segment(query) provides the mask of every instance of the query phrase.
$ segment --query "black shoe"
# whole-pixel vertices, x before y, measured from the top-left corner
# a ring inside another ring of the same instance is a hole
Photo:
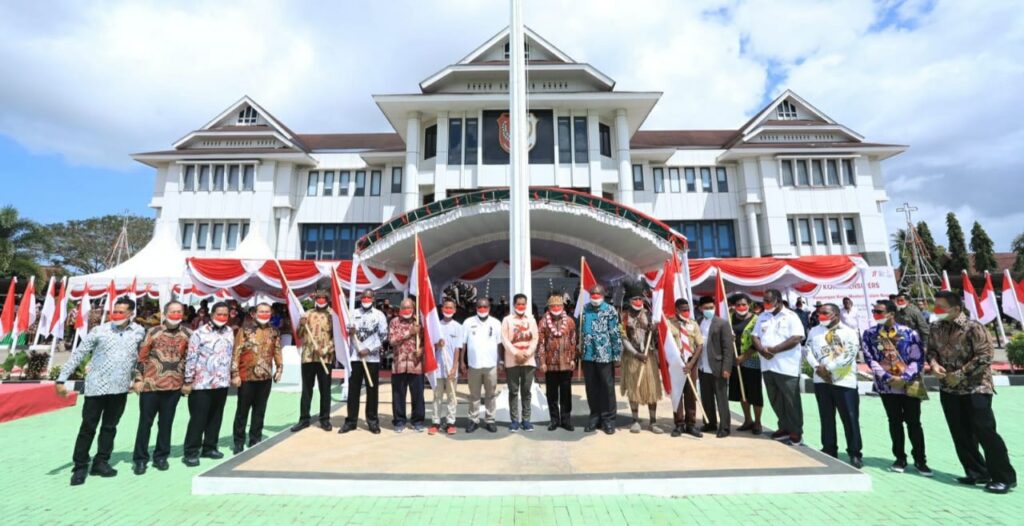
[[[341,434],[347,433],[356,429],[357,429],[357,424],[353,422],[345,422],[341,428],[339,429],[338,433]]]
[[[159,460],[154,460],[153,463],[154,468],[160,471],[165,471],[169,469],[169,465],[167,459],[161,459]]]
[[[146,473],[147,467],[146,462],[136,461],[133,465],[133,473],[136,475],[142,475]]]
[[[702,438],[703,434],[697,427],[696,425],[688,425],[685,429],[685,433],[697,438]]]
[[[555,422],[551,422],[547,427],[548,432],[549,431],[554,431],[558,429],[559,428],[559,424]]]
[[[111,477],[115,477],[117,475],[117,471],[111,467],[108,463],[104,462],[102,463],[95,463],[93,464],[89,474],[92,475],[96,475],[107,478]]]
[[[934,476],[933,471],[928,467],[926,463],[920,462],[913,465],[920,475],[926,477],[930,478]]]
[[[985,485],[991,482],[991,480],[983,478],[982,479],[967,476],[956,478],[956,481],[961,484],[974,486],[975,485]]]
[[[683,428],[680,426],[674,426],[670,434],[670,436],[674,438],[679,437],[683,434]]]
[[[718,426],[716,425],[709,424],[705,424],[701,429],[702,432],[715,432],[718,430]]]
[[[320,428],[326,431],[330,432],[333,428],[332,424],[328,421],[321,421],[319,424]]]
[[[231,450],[234,455],[240,454],[240,453],[244,451],[244,446],[241,444],[234,444]]]
[[[592,424],[587,424],[584,428],[584,432],[588,433],[592,433],[596,430],[597,426]]]
[[[247,446],[245,447],[251,448],[263,441],[262,436],[260,439],[254,440],[249,440]]]
[[[610,425],[608,425],[603,427],[603,432],[608,435],[611,435],[615,433],[615,427]]]
[[[215,449],[216,450],[212,450],[205,452],[203,452],[200,456],[204,458],[208,458],[216,460],[221,459],[225,456],[220,451]]]
[[[373,434],[379,434],[381,433],[381,429],[379,423],[372,423],[368,424],[368,430]]]
[[[716,434],[717,439],[718,438],[724,438],[730,436],[731,432],[727,429],[719,429]]]
[[[907,466],[906,460],[897,460],[888,468],[890,472],[900,473],[904,473]]]
[[[299,421],[297,424],[291,427],[291,432],[297,432],[310,426],[310,422],[308,421]]]
[[[563,422],[560,427],[565,430],[571,432],[575,430],[575,426],[568,421]]]
[[[71,476],[70,483],[71,486],[75,486],[82,485],[85,481],[87,477],[87,472],[86,468],[81,468],[73,470],[72,477]]]
[[[863,466],[863,461],[861,457],[852,457],[850,460],[850,465],[855,468],[860,470]]]
[[[488,423],[483,427],[489,432],[493,433],[497,432],[497,427],[495,423]]]
[[[477,430],[481,426],[476,422],[470,422],[468,426],[466,428],[466,433],[472,433]]]
[[[985,485],[984,491],[995,494],[1007,494],[1010,490],[1016,484],[1010,484],[999,482],[990,482]]]
[[[182,462],[185,466],[190,467],[196,467],[200,465],[200,461],[198,457],[183,457]]]

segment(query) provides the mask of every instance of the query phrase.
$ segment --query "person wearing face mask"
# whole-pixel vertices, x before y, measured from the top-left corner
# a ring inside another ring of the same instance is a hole
[[[271,389],[271,379],[275,383],[281,380],[283,362],[279,331],[270,325],[271,307],[269,303],[261,303],[256,308],[254,323],[243,325],[236,334],[232,362],[232,385],[238,389],[236,411],[233,424],[233,453],[238,454],[244,450],[246,437],[245,428],[251,410],[251,424],[248,435],[248,447],[252,447],[261,441],[264,418]]]
[[[109,323],[98,325],[84,337],[62,368],[55,387],[57,394],[64,397],[67,393],[64,383],[86,357],[91,356],[89,370],[86,376],[82,420],[74,447],[71,485],[76,486],[84,483],[88,474],[109,477],[117,476],[117,472],[109,464],[118,423],[126,405],[127,393],[132,386],[134,372],[138,364],[139,347],[145,336],[144,330],[138,325],[130,322],[130,316],[135,307],[135,302],[127,298],[120,298],[115,301]],[[99,433],[96,456],[92,459],[91,470],[89,453],[98,427]]]
[[[934,375],[940,382],[940,400],[958,458],[966,475],[957,479],[961,484],[972,485],[984,484],[987,493],[1006,494],[1017,485],[1016,473],[1010,462],[1005,443],[996,430],[996,422],[992,407],[994,391],[991,368],[994,349],[990,336],[982,323],[969,319],[964,310],[961,296],[949,291],[941,291],[935,294],[935,313],[939,320],[932,326],[926,355]],[[978,449],[979,444],[984,451],[984,456]]]
[[[704,343],[698,362],[699,377],[703,410],[709,421],[701,431],[708,432],[715,432],[718,438],[728,437],[731,432],[731,415],[728,405],[728,386],[735,358],[734,336],[729,323],[725,319],[716,316],[716,305],[713,297],[705,296],[699,299],[698,304],[702,317],[699,327]]]
[[[330,405],[331,369],[333,365],[335,348],[333,338],[332,316],[328,308],[328,296],[326,290],[319,289],[313,294],[314,309],[303,314],[296,332],[301,345],[301,375],[302,393],[300,399],[300,421],[290,429],[293,433],[311,426],[310,410],[312,399],[314,383],[318,386],[319,402],[319,427],[325,431],[331,431],[333,427],[330,421]]]
[[[218,302],[211,308],[211,322],[192,333],[188,347],[182,392],[187,397],[190,417],[185,437],[183,463],[189,467],[199,466],[199,457],[219,459],[224,456],[218,449],[218,441],[226,400],[231,379],[231,366],[234,343],[234,334],[229,325],[229,308],[226,302]]]
[[[533,431],[533,426],[530,421],[531,415],[532,390],[535,368],[535,355],[538,342],[538,331],[536,322],[528,306],[528,299],[526,295],[517,293],[513,299],[513,311],[502,321],[502,342],[504,350],[504,363],[508,385],[511,422],[509,432],[516,432],[521,428],[525,431]]]
[[[859,314],[855,308],[852,299],[848,297],[844,297],[842,300],[842,307],[840,315],[842,323],[856,330],[860,330]]]
[[[850,464],[857,469],[862,467],[862,444],[859,423],[859,397],[857,388],[856,359],[861,346],[857,331],[842,324],[839,314],[840,310],[837,305],[829,303],[820,307],[816,313],[819,323],[808,333],[806,345],[806,360],[814,371],[814,391],[821,421],[822,452],[838,459],[838,448],[835,416],[838,412],[843,425]]]
[[[393,426],[396,433],[403,432],[408,422],[416,432],[422,432],[424,428],[425,413],[423,359],[423,339],[425,335],[415,313],[415,301],[411,298],[406,298],[400,304],[398,316],[391,320],[388,333],[393,354],[392,375],[391,379],[392,391]],[[412,409],[411,418],[407,418],[406,407],[406,394],[410,394]]]
[[[550,419],[547,431],[553,431],[561,427],[569,432],[574,430],[571,420],[572,401],[571,392],[572,375],[579,357],[577,338],[576,325],[572,317],[566,314],[564,296],[557,292],[551,294],[547,301],[548,309],[538,325],[538,350],[540,370],[544,377]]]
[[[912,329],[896,322],[896,306],[886,299],[875,303],[872,313],[877,323],[862,334],[862,347],[866,363],[870,366],[874,377],[873,390],[878,393],[887,417],[894,461],[888,470],[902,474],[907,468],[907,457],[905,449],[905,436],[909,435],[914,466],[918,473],[929,478],[934,475],[926,464],[925,439],[921,424],[921,408],[922,398],[908,394],[907,386],[920,379],[924,369],[924,349],[917,333]]]
[[[345,372],[350,375],[348,380],[347,415],[339,433],[347,433],[357,428],[361,392],[365,385],[366,393],[365,417],[368,430],[375,435],[380,433],[378,413],[379,375],[383,344],[388,340],[388,321],[384,312],[375,307],[373,291],[368,289],[361,294],[360,306],[352,315],[352,325],[348,327],[348,333],[354,335],[358,343],[351,346],[350,362],[353,370]],[[365,362],[365,369],[361,362]]]
[[[656,415],[657,404],[661,397],[662,389],[658,362],[657,341],[653,335],[655,330],[650,313],[645,305],[642,282],[632,281],[624,283],[623,294],[629,304],[620,314],[623,331],[622,345],[623,349],[620,393],[628,398],[633,420],[630,429],[630,433],[639,433],[642,429],[639,414],[640,404],[646,405],[649,411],[649,423],[646,429],[658,435],[665,432],[656,425],[657,420]]]
[[[921,342],[922,349],[926,346],[930,330],[930,326],[929,322],[918,306],[913,304],[908,293],[902,290],[896,297],[895,304],[897,311],[895,317],[895,322],[901,325],[908,327],[917,333]]]
[[[800,395],[800,380],[802,356],[802,348],[801,343],[805,337],[803,324],[794,312],[784,307],[781,294],[777,289],[767,289],[764,294],[764,311],[759,317],[752,335],[753,346],[761,358],[762,374],[769,401],[779,419],[778,430],[772,434],[772,439],[794,445],[798,445],[802,442],[803,416]]]
[[[445,298],[441,307],[442,316],[440,322],[442,337],[435,345],[435,353],[438,369],[435,373],[435,385],[433,389],[433,423],[427,432],[431,435],[437,434],[444,422],[446,434],[452,435],[456,434],[455,422],[456,418],[457,402],[456,391],[459,366],[465,344],[463,326],[453,318],[457,311],[456,302],[450,298]]]
[[[582,366],[590,415],[584,431],[592,432],[601,427],[606,434],[614,434],[616,425],[616,398],[614,386],[614,369],[622,354],[621,331],[619,325],[619,317],[614,308],[605,301],[605,288],[597,284],[589,290],[590,300],[584,308],[581,316],[582,336]]]
[[[139,476],[145,473],[150,456],[148,451],[153,420],[159,415],[158,433],[153,456],[153,466],[162,471],[168,469],[168,458],[170,454],[172,427],[183,384],[186,357],[191,331],[183,325],[184,306],[175,300],[165,304],[162,324],[149,330],[139,352],[132,391],[139,394],[139,420],[133,456],[133,472]]]
[[[750,298],[745,294],[735,294],[730,300],[733,307],[731,323],[740,356],[736,360],[729,382],[729,401],[740,402],[744,416],[744,422],[736,431],[749,431],[756,436],[762,433],[761,417],[763,406],[762,378],[760,360],[752,344],[752,334],[757,318],[751,306]],[[742,400],[744,394],[747,400]]]
[[[703,351],[704,340],[698,324],[693,319],[689,302],[684,298],[678,298],[674,304],[676,313],[669,322],[669,329],[682,356],[686,374],[691,388],[684,388],[682,399],[674,412],[674,427],[670,436],[678,437],[685,433],[697,438],[704,436],[696,424],[697,416],[697,399],[695,394],[697,383],[697,364]]]
[[[479,428],[479,410],[482,386],[485,409],[484,425],[488,432],[497,432],[495,421],[497,372],[498,357],[501,350],[501,323],[490,315],[491,306],[489,300],[481,298],[476,301],[476,315],[463,321],[463,328],[465,333],[468,370],[467,378],[469,386],[470,395],[467,433],[471,433]]]

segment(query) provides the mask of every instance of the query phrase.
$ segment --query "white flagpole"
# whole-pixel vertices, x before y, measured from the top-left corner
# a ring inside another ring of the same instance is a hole
[[[998,305],[996,305],[996,320],[999,337],[1005,347],[1007,340],[1002,320],[1002,312]],[[992,284],[991,281],[991,277],[989,272],[985,271],[986,282],[983,288]],[[996,304],[995,298],[994,285],[991,289],[993,296],[993,304]]]
[[[349,312],[355,312],[355,298],[357,291],[357,271],[359,263],[359,257],[357,254],[353,254],[353,258],[351,264],[349,294],[348,300],[349,306]],[[408,288],[408,282],[407,284],[407,290]]]
[[[510,209],[509,234],[510,294],[523,293],[532,301],[531,235],[529,195],[530,175],[527,144],[528,136],[527,114],[528,110],[525,53],[525,37],[523,24],[521,0],[510,0],[509,52],[509,112],[510,122],[509,173]]]

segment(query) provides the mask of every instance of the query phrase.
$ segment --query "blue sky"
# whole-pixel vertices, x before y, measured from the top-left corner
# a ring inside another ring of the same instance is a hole
[[[56,1],[0,3],[0,116],[0,177],[6,185],[0,204],[13,203],[28,217],[44,222],[130,211],[148,215],[153,170],[129,159],[132,152],[165,149],[246,93],[299,132],[390,131],[370,95],[415,92],[419,81],[459,58],[502,28],[508,16],[503,3],[468,0],[400,0],[370,3],[256,0],[158,2],[149,0],[96,2]],[[1018,0],[955,1],[937,0],[634,0],[593,0],[583,10],[572,0],[525,0],[525,22],[575,59],[591,63],[617,81],[617,89],[665,92],[644,129],[735,129],[783,89],[790,88],[831,116],[874,141],[910,145],[908,152],[883,164],[890,200],[885,209],[890,231],[901,226],[895,209],[904,201],[913,202],[944,244],[944,215],[953,210],[967,230],[978,219],[1003,251],[1024,227],[1024,214],[1017,199],[1024,187],[1024,159],[1019,145],[1024,144],[1024,13]]]

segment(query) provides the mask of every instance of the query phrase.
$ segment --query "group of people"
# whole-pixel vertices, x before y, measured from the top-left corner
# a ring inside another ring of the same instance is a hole
[[[940,400],[965,474],[960,483],[983,484],[989,492],[1004,493],[1016,485],[1016,477],[992,415],[992,344],[984,327],[966,317],[959,295],[939,292],[932,325],[905,294],[875,303],[872,312],[876,324],[862,334],[844,321],[843,308],[833,304],[818,305],[809,324],[786,305],[779,290],[768,289],[758,304],[742,293],[731,297],[728,318],[720,318],[714,298],[677,299],[667,325],[685,368],[686,387],[674,412],[671,436],[713,434],[722,439],[732,434],[729,401],[740,402],[745,420],[735,431],[762,434],[761,413],[766,396],[780,422],[770,438],[796,446],[804,442],[800,384],[805,362],[813,375],[824,453],[838,457],[836,414],[843,425],[850,464],[863,465],[856,366],[862,352],[888,417],[894,460],[891,471],[906,470],[905,425],[916,472],[929,477],[920,414],[925,363],[940,382]],[[458,322],[456,301],[446,298],[440,307],[441,337],[436,341],[432,423],[426,425],[424,352],[427,335],[410,297],[403,300],[390,321],[370,290],[363,292],[346,328],[351,336],[347,413],[339,434],[356,430],[362,393],[366,391],[364,419],[370,433],[381,433],[378,409],[381,363],[388,349],[391,357],[392,425],[393,430],[456,434],[456,384],[463,375],[469,386],[468,434],[483,429],[494,434],[499,367],[505,370],[512,432],[532,432],[531,395],[537,368],[544,377],[549,413],[548,431],[573,430],[571,386],[574,370],[582,369],[589,412],[584,431],[612,434],[617,430],[616,366],[621,366],[620,394],[627,399],[632,416],[629,432],[666,433],[657,423],[657,406],[665,392],[661,382],[657,332],[647,292],[638,281],[624,285],[624,308],[615,309],[600,284],[588,290],[589,299],[578,319],[567,313],[564,294],[550,294],[544,312],[535,318],[526,295],[515,295],[510,313],[501,320],[493,316],[489,299],[478,299],[474,315]],[[281,378],[281,332],[271,324],[272,306],[258,304],[249,322],[232,331],[228,304],[213,304],[209,321],[191,330],[182,325],[185,307],[174,301],[165,306],[162,324],[147,331],[129,321],[134,302],[120,298],[107,323],[88,334],[64,368],[57,388],[87,355],[92,355],[91,371],[86,379],[82,424],[75,447],[72,485],[85,481],[91,444],[99,425],[99,446],[89,474],[115,476],[109,462],[114,435],[129,391],[140,393],[140,415],[132,471],[143,475],[149,461],[149,435],[155,417],[159,420],[153,467],[167,470],[171,424],[180,396],[187,396],[190,416],[182,461],[188,466],[198,466],[200,457],[222,458],[217,441],[229,385],[239,389],[232,450],[236,453],[259,442],[271,383]],[[302,390],[296,432],[313,425],[311,406],[314,387],[320,392],[316,426],[330,432],[331,370],[336,363],[333,321],[324,290],[313,294],[314,306],[299,322]],[[649,408],[646,425],[639,414],[641,406]]]

